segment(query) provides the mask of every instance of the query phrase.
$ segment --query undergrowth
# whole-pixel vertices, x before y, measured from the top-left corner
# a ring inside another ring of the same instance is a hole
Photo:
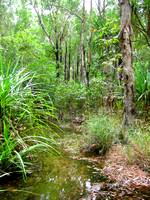
[[[31,154],[38,150],[42,150],[42,151],[50,149],[56,151],[55,147],[56,143],[54,139],[55,131],[57,127],[53,121],[56,120],[54,108],[51,100],[49,97],[48,92],[38,89],[38,86],[35,81],[37,75],[28,71],[24,68],[18,69],[17,65],[14,67],[9,66],[5,66],[3,62],[1,62],[0,69],[0,123],[0,178],[7,176],[15,172],[22,173],[24,180],[26,179],[28,170],[31,164],[31,162],[29,158]]]
[[[98,115],[88,117],[90,118],[86,121],[86,125],[85,125],[87,133],[88,138],[87,142],[89,145],[94,144],[98,145],[99,147],[99,153],[101,154],[105,154],[117,140],[119,131],[120,130],[120,126],[117,118],[114,118],[114,116],[109,115],[105,113],[101,113]]]
[[[148,128],[144,129],[140,128],[135,128],[134,132],[133,130],[129,131],[128,135],[129,143],[126,147],[126,152],[129,163],[134,163],[138,164],[141,168],[145,170],[150,171],[150,129]]]

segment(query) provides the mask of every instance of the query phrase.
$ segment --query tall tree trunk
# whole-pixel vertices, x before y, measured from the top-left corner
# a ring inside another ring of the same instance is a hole
[[[92,0],[91,0],[90,5],[90,32],[88,46],[88,65],[86,75],[87,73],[87,84],[89,87],[89,75],[91,66],[92,58],[92,35],[93,37],[92,30],[92,21],[91,23],[92,11],[93,7]]]
[[[59,51],[60,56],[59,57],[60,64],[62,64],[63,60],[63,56],[62,53],[63,55],[62,46],[62,39],[60,38]]]
[[[123,121],[125,126],[128,126],[132,124],[134,120],[135,109],[134,98],[134,73],[132,63],[132,45],[131,38],[132,34],[131,17],[131,8],[129,0],[119,0],[119,3],[121,11],[121,22],[120,41],[123,59],[123,70],[124,90],[124,121]]]
[[[84,39],[85,33],[85,0],[83,0],[83,5],[82,18],[82,22],[81,33],[80,37],[82,38],[80,38],[81,44],[81,62],[80,77],[82,82],[83,82],[86,86],[88,82],[87,81],[86,65],[85,58],[85,43],[84,45],[85,41]]]
[[[55,38],[56,36],[55,43],[55,53],[56,67],[56,78],[59,78],[60,74],[59,69],[60,71],[60,64],[59,60],[60,62],[59,57],[59,42],[57,30],[57,28],[55,25]]]
[[[102,7],[103,11],[102,10],[103,13],[103,17],[105,15],[106,9],[106,0],[103,0],[103,9]]]
[[[60,74],[59,71],[60,67],[59,58],[59,42],[57,38],[56,39],[56,46],[55,51],[56,65],[56,78],[59,78]]]
[[[147,17],[147,34],[149,38],[150,36],[150,6],[148,6]]]
[[[79,78],[79,68],[80,60],[79,51],[79,47],[77,50],[76,63],[76,80],[80,79]]]
[[[101,0],[98,0],[97,8],[99,13],[99,16],[101,16]]]
[[[65,52],[64,65],[64,79],[66,82],[67,78],[67,59],[68,53],[67,42],[66,40],[65,47]]]
[[[75,66],[73,61],[72,66],[72,80],[75,80]]]
[[[71,46],[70,42],[71,44],[71,40],[69,43],[69,47],[68,58],[68,62],[67,75],[67,80],[69,81],[70,80],[70,76],[71,62]]]

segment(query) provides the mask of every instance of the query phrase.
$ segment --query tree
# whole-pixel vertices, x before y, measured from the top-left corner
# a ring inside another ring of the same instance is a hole
[[[121,11],[121,22],[120,39],[121,48],[123,59],[123,70],[124,90],[124,122],[123,122],[125,126],[131,125],[133,122],[135,113],[134,94],[134,73],[132,63],[133,56],[132,55],[132,43],[131,38],[132,34],[131,15],[131,6],[129,0],[119,0],[119,3]]]
[[[88,85],[87,74],[86,63],[86,59],[85,54],[86,56],[85,47],[85,40],[84,36],[85,38],[86,26],[85,28],[86,24],[85,7],[85,0],[83,0],[82,13],[81,28],[80,40],[81,42],[81,62],[80,77],[82,82],[86,84],[84,85]]]

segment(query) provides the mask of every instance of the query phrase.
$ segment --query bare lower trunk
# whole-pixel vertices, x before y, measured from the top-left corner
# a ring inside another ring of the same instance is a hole
[[[55,53],[56,67],[56,78],[59,78],[60,74],[59,69],[60,71],[60,66],[59,53],[59,42],[57,28],[55,25],[55,38],[56,36],[55,43]]]
[[[63,61],[63,57],[62,53],[63,55],[62,46],[62,41],[60,37],[59,51],[60,56],[59,57],[60,63],[61,65]]]
[[[74,64],[75,63],[72,63],[72,80],[75,80],[75,72],[74,67],[75,69]]]
[[[124,125],[127,126],[132,124],[134,120],[135,111],[134,96],[134,73],[132,65],[132,48],[131,37],[132,33],[131,20],[131,8],[129,0],[119,0],[121,11],[121,25],[120,40],[122,53],[123,59],[123,70],[124,90]]]
[[[79,66],[80,62],[79,49],[77,49],[76,63],[76,68],[75,77],[76,75],[75,79],[78,80],[79,78]]]
[[[64,63],[65,61],[64,66],[64,79],[66,82],[67,78],[67,56],[68,54],[67,50],[68,52],[67,45],[67,41],[65,44],[65,54]]]
[[[68,63],[67,76],[67,80],[69,81],[70,80],[70,76],[71,62],[71,44],[69,44],[69,48],[68,57]]]
[[[59,70],[60,66],[59,59],[59,43],[57,37],[56,39],[56,46],[55,51],[56,65],[56,78],[59,78],[60,75]]]

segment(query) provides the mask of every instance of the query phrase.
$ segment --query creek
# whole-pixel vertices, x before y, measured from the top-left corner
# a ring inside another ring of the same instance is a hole
[[[123,191],[118,188],[114,189],[114,185],[103,175],[101,167],[102,169],[103,160],[100,164],[92,162],[87,159],[81,159],[73,158],[70,153],[66,153],[62,152],[60,156],[53,156],[45,152],[46,153],[38,154],[38,162],[34,165],[35,169],[28,177],[26,183],[20,178],[15,176],[7,181],[0,183],[0,200],[91,200],[124,199],[149,199],[150,193],[146,194],[140,192],[128,195],[128,191]],[[109,187],[105,186],[108,182]],[[65,135],[65,141],[67,138]],[[98,197],[99,193],[101,195]]]
[[[87,161],[79,160],[75,160],[66,155],[53,157],[47,154],[43,154],[37,166],[38,170],[28,177],[27,182],[24,182],[20,180],[12,180],[3,185],[0,189],[8,190],[0,193],[0,200],[78,200],[84,197],[86,200],[89,195],[91,191],[92,185],[95,182],[101,182],[105,180],[105,177],[101,173],[99,168],[94,164],[92,164]]]

